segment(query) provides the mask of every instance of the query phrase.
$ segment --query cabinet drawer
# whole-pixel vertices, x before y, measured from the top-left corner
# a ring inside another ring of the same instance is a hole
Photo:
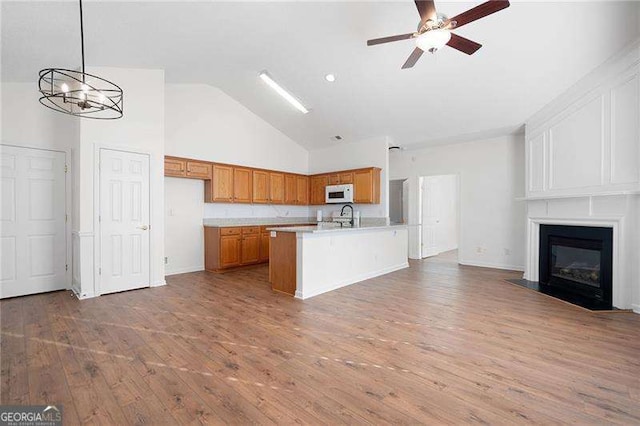
[[[187,161],[186,167],[187,171],[186,172],[186,176],[189,177],[203,179],[211,179],[212,173],[212,168],[211,164],[206,163],[202,162],[191,161]]]
[[[221,228],[220,230],[220,234],[221,236],[230,235],[240,235],[241,233],[242,228],[238,227],[232,227],[228,228]]]
[[[164,163],[164,175],[174,177],[185,177],[186,162],[185,160],[173,158],[166,158],[165,156]]]
[[[260,228],[259,226],[256,226],[252,227],[243,227],[242,230],[242,234],[244,235],[251,234],[255,234],[260,233]]]

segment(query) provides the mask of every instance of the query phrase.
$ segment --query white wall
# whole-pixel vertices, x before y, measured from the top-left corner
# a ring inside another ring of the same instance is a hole
[[[198,159],[292,172],[308,173],[308,151],[219,89],[208,85],[198,84],[167,84],[166,89],[166,154]]]
[[[165,254],[167,261],[165,268],[165,275],[204,270],[204,233],[202,223],[204,211],[204,204],[202,200],[204,187],[204,181],[198,180],[175,178],[165,178],[165,242]]]
[[[79,196],[80,200],[79,231],[80,240],[81,286],[82,297],[90,297],[99,293],[99,278],[96,272],[99,267],[99,259],[89,252],[90,247],[97,251],[98,237],[97,219],[98,211],[94,207],[94,195],[98,194],[94,186],[97,181],[97,160],[100,147],[121,149],[127,151],[147,153],[150,155],[150,189],[151,205],[150,214],[151,228],[150,232],[151,254],[151,286],[164,284],[164,138],[164,70],[158,70],[98,67],[90,67],[86,71],[117,83],[124,91],[124,117],[117,120],[97,120],[81,119],[80,124],[80,169],[75,172],[80,174]]]
[[[78,167],[78,153],[80,137],[80,122],[77,118],[48,109],[39,103],[39,94],[35,83],[12,83],[2,82],[1,90],[0,143],[18,146],[60,151],[65,151],[67,156],[66,160],[69,170],[66,193],[67,203],[71,202],[72,208],[69,212],[70,230],[77,231],[79,224],[79,198],[74,195],[78,192],[80,176],[75,171]],[[78,275],[78,270],[69,258],[74,278]],[[70,233],[67,237],[68,250],[71,250],[72,236]]]
[[[544,223],[612,227],[614,236],[613,265],[613,305],[619,308],[631,308],[640,313],[640,194],[640,39],[590,73],[532,117],[526,124],[526,157],[528,238],[525,277],[536,282],[538,278],[539,256],[539,224]]]
[[[166,155],[170,155],[291,172],[308,174],[309,155],[308,151],[219,89],[208,85],[198,84],[170,84],[165,86],[165,103]],[[170,274],[203,269],[203,235],[202,228],[203,218],[238,218],[309,217],[309,208],[300,206],[275,206],[217,203],[204,203],[203,182],[167,178],[165,184],[165,215],[166,219],[165,254],[168,259],[165,273]],[[173,210],[174,216],[168,215]]]
[[[389,140],[385,137],[378,137],[356,142],[341,144],[326,148],[309,151],[309,173],[311,174],[368,167],[381,167],[381,203],[376,205],[357,204],[355,210],[360,210],[362,217],[387,218],[389,209],[388,200]],[[324,215],[328,215],[340,208],[333,206],[311,206],[314,217],[315,211],[321,209]]]
[[[524,195],[524,137],[520,134],[500,137],[482,141],[439,146],[417,150],[403,151],[390,156],[390,179],[411,178],[412,188],[417,188],[418,176],[453,174],[459,175],[460,201],[460,214],[459,261],[463,264],[520,270],[524,268],[525,226],[525,204],[515,199]],[[413,209],[410,208],[410,221],[416,221],[415,206],[417,199],[413,198]],[[410,235],[410,241],[416,242]]]

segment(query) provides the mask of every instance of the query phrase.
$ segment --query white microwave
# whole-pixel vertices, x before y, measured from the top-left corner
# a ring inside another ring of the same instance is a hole
[[[325,195],[326,193],[325,201],[327,204],[340,203],[352,203],[354,190],[353,184],[345,184],[343,185],[330,185],[325,187]]]

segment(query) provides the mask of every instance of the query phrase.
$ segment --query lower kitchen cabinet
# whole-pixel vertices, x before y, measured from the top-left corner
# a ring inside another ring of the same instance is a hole
[[[260,226],[230,227],[204,227],[205,245],[205,270],[212,272],[221,272],[239,267],[269,262],[270,231],[265,230],[272,227],[270,224]]]

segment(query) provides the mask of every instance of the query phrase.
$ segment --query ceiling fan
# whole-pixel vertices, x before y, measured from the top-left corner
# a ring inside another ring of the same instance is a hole
[[[402,67],[404,69],[413,67],[425,51],[433,53],[446,45],[470,55],[476,52],[482,45],[453,33],[450,31],[509,7],[510,3],[506,0],[490,0],[452,18],[436,12],[434,0],[414,0],[421,18],[416,32],[374,39],[366,41],[368,46],[409,39],[416,39],[416,47]]]

